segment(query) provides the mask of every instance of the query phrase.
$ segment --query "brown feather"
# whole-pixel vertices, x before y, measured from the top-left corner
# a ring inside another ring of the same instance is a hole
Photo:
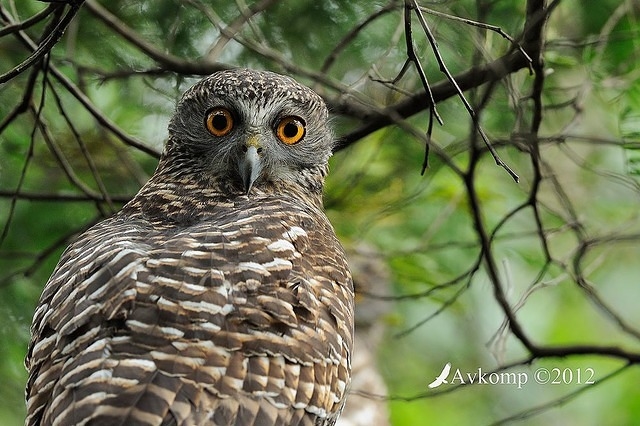
[[[30,376],[27,387],[28,425],[195,425],[333,425],[345,401],[350,374],[353,325],[353,288],[344,253],[322,209],[320,194],[308,190],[310,184],[321,188],[325,169],[301,172],[301,183],[273,182],[255,187],[249,196],[195,173],[175,173],[173,167],[164,167],[172,158],[166,153],[155,175],[119,213],[88,230],[67,248],[45,288],[32,322],[32,337],[26,361]]]

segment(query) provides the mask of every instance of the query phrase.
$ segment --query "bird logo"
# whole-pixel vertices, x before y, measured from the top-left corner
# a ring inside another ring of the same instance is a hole
[[[434,381],[429,384],[428,387],[432,389],[438,387],[444,383],[448,383],[447,378],[450,372],[451,368],[451,363],[447,362],[444,366],[440,374],[436,377]]]

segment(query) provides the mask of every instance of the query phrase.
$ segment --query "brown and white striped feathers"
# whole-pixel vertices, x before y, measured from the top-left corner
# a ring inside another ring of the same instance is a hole
[[[34,317],[26,364],[30,372],[27,387],[28,425],[333,425],[342,408],[349,383],[353,330],[353,288],[344,253],[322,209],[322,188],[333,141],[326,108],[318,95],[290,78],[267,72],[233,69],[208,76],[185,93],[169,126],[169,139],[154,176],[120,212],[89,229],[67,248],[46,285]]]

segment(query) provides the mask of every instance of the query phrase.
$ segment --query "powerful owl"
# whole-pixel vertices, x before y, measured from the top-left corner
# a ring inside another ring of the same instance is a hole
[[[121,211],[89,229],[67,248],[46,285],[34,316],[26,363],[30,375],[26,389],[29,425],[333,425],[342,409],[349,386],[353,337],[353,286],[343,250],[322,208],[322,190],[334,141],[325,104],[317,94],[284,75],[243,69],[218,72],[200,81],[183,95],[169,124],[169,137],[154,175]]]

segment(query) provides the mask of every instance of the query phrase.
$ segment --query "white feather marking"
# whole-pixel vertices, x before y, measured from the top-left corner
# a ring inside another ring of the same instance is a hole
[[[263,275],[267,275],[269,274],[264,265],[254,262],[240,262],[238,265],[238,269],[241,270],[247,270],[251,271],[256,272]]]
[[[282,237],[286,238],[288,237],[289,239],[294,240],[301,236],[303,237],[307,237],[307,234],[305,230],[300,227],[295,226],[293,227],[292,227],[282,235],[284,236]]]
[[[233,310],[233,306],[228,304],[222,306],[202,301],[197,302],[189,301],[180,301],[178,304],[187,310],[199,312],[206,312],[211,314],[215,314],[222,313],[224,316]]]
[[[271,251],[276,252],[291,251],[295,251],[295,248],[291,242],[286,240],[280,239],[268,245],[267,248]]]
[[[289,261],[284,259],[279,258],[275,258],[273,261],[263,264],[264,267],[268,269],[275,269],[279,270],[284,269],[291,269],[293,264]]]
[[[135,358],[131,359],[127,359],[119,360],[119,364],[126,367],[130,367],[139,368],[145,371],[152,372],[157,370],[156,365],[153,361],[145,359],[138,359]]]

